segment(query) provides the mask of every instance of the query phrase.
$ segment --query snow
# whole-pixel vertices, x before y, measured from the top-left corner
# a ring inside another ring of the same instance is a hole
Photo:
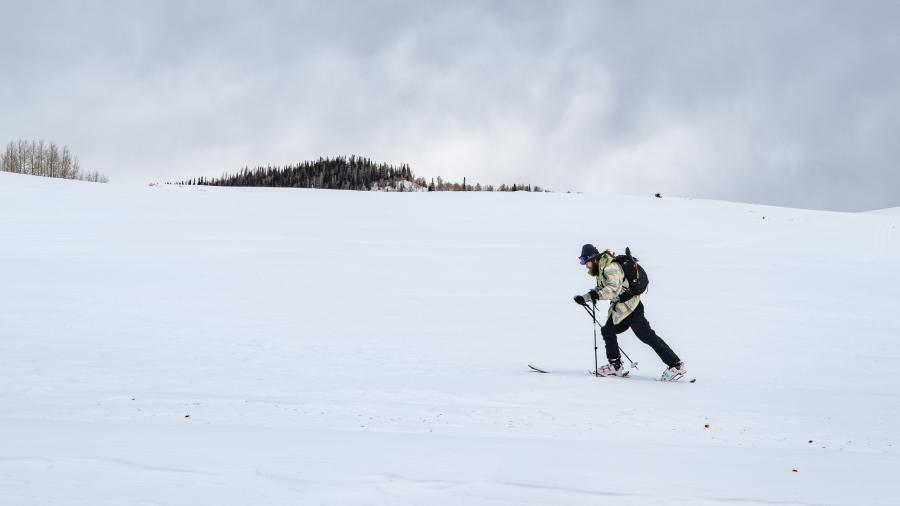
[[[196,504],[512,505],[533,504],[898,504],[900,417],[898,216],[861,213],[830,213],[708,201],[548,193],[397,193],[94,184],[0,173],[0,493],[8,505]],[[576,259],[584,241],[622,251],[629,245],[653,280],[644,301],[653,327],[685,361],[696,384],[653,382],[664,366],[630,331],[619,342],[640,367],[629,379],[597,379],[586,375],[594,363],[592,323],[570,298],[592,284]],[[530,373],[529,362],[554,372]]]

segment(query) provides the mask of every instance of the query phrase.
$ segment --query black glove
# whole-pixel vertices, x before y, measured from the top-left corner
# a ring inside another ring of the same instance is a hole
[[[586,305],[586,303],[584,298],[582,295],[578,295],[574,297],[574,301],[580,305]]]
[[[621,292],[617,298],[617,302],[626,302],[631,299],[634,295],[630,290],[626,288]]]
[[[589,290],[589,295],[592,302],[594,302],[600,299],[598,292],[594,289]]]

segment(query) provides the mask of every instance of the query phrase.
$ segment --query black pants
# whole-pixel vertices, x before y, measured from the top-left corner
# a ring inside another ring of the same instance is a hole
[[[621,357],[616,337],[630,328],[640,340],[651,347],[668,367],[676,365],[680,360],[667,344],[654,332],[644,314],[644,307],[642,301],[630,315],[618,324],[613,324],[611,315],[600,329],[604,340],[607,358],[611,362],[620,363]]]

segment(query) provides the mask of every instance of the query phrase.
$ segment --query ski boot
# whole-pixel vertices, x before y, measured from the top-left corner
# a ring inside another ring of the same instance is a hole
[[[676,381],[682,378],[686,373],[686,368],[682,362],[678,362],[677,364],[664,370],[660,379],[660,381]]]
[[[608,364],[601,366],[597,371],[597,376],[604,377],[610,376],[614,376],[623,377],[628,375],[628,372],[621,363],[621,361],[613,361]]]

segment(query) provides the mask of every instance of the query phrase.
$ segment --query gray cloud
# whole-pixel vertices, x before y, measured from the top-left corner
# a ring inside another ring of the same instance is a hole
[[[3,6],[4,27],[0,34],[5,60],[0,87],[0,139],[42,138],[71,146],[86,168],[100,170],[116,182],[146,182],[216,174],[246,165],[289,163],[321,156],[358,153],[391,163],[409,162],[420,175],[493,183],[525,181],[560,190],[665,194],[839,210],[859,210],[900,205],[900,144],[893,140],[900,129],[900,39],[895,28],[900,12],[897,2],[507,2],[258,2],[22,2]]]

